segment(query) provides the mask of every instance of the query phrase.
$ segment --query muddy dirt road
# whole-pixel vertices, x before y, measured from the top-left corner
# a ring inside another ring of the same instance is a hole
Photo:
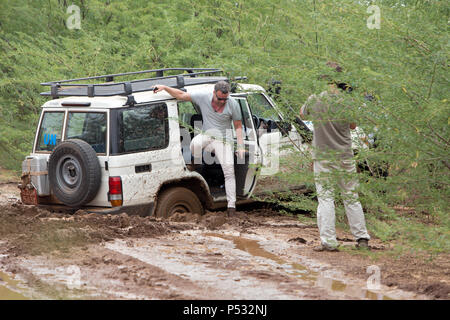
[[[338,231],[338,236],[345,248],[342,252],[317,253],[311,249],[319,243],[316,225],[301,224],[295,216],[286,216],[262,205],[246,206],[232,218],[225,218],[223,212],[208,212],[205,216],[179,214],[166,221],[148,217],[88,214],[80,210],[73,215],[54,213],[20,204],[18,190],[15,183],[2,183],[0,189],[0,299],[437,299],[449,299],[449,262],[445,256],[431,264],[412,257],[374,261],[370,256],[357,253],[350,235]],[[390,250],[389,246],[375,239],[371,242],[372,250]],[[378,275],[381,283],[377,286]]]

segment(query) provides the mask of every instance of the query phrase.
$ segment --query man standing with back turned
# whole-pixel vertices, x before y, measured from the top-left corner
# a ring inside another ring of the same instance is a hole
[[[202,128],[202,133],[195,136],[190,145],[191,151],[194,157],[194,164],[201,164],[202,151],[205,147],[214,152],[221,165],[224,175],[227,200],[227,213],[229,216],[235,214],[236,190],[236,186],[234,170],[234,164],[233,141],[231,129],[231,121],[233,121],[236,133],[238,145],[237,151],[240,158],[243,158],[245,152],[242,131],[242,119],[237,102],[229,96],[231,91],[230,84],[224,81],[220,81],[216,83],[212,92],[198,92],[190,93],[163,85],[156,85],[154,92],[156,93],[164,90],[176,99],[184,101],[191,101],[199,106],[202,116],[203,123]]]
[[[307,115],[313,122],[314,127],[313,138],[313,146],[314,172],[317,196],[318,197],[317,222],[320,234],[321,243],[319,247],[314,248],[315,251],[338,251],[338,243],[336,238],[335,223],[334,188],[338,187],[341,192],[346,213],[351,231],[357,241],[357,248],[367,248],[370,237],[367,232],[364,215],[356,190],[358,182],[354,175],[356,171],[355,161],[352,159],[353,155],[350,129],[356,129],[356,124],[349,120],[349,108],[342,103],[342,95],[334,82],[329,82],[329,89],[318,96],[314,95],[310,96],[305,104],[301,107],[300,115],[304,120]],[[350,91],[348,86],[342,83],[338,86],[345,91]]]

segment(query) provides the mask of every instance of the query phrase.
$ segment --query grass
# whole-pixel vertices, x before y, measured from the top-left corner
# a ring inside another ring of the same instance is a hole
[[[377,261],[381,259],[384,255],[385,254],[381,251],[377,251],[364,249],[357,249],[356,247],[352,246],[340,246],[339,249],[342,252],[346,252],[350,254],[355,255],[363,256],[371,260],[372,261]]]
[[[11,170],[3,169],[1,166],[0,169],[0,183],[9,182],[15,182],[19,181],[20,177],[20,175],[18,172]]]

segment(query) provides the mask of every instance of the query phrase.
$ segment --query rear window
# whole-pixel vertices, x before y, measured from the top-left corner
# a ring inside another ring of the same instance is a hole
[[[69,112],[66,134],[66,139],[80,139],[85,141],[90,144],[97,153],[106,153],[106,140],[107,124],[106,113],[100,112]]]
[[[112,147],[112,154],[122,154],[126,153],[148,151],[152,150],[163,149],[167,147],[169,142],[168,135],[168,116],[166,104],[153,104],[115,110],[117,122],[117,130],[118,137],[114,140],[118,141]]]
[[[36,151],[52,151],[55,147],[61,140],[62,130],[64,119],[64,112],[44,112],[43,118],[41,124],[38,137]]]

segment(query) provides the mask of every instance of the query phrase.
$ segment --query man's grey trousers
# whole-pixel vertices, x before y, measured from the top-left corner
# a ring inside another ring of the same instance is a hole
[[[317,221],[322,244],[333,246],[337,246],[337,242],[335,228],[335,213],[334,194],[335,188],[339,188],[340,190],[351,231],[356,240],[361,238],[370,239],[366,226],[363,210],[358,198],[357,192],[355,191],[358,186],[358,182],[355,176],[356,168],[354,160],[343,160],[339,161],[314,161],[314,168],[315,182],[318,198]]]

